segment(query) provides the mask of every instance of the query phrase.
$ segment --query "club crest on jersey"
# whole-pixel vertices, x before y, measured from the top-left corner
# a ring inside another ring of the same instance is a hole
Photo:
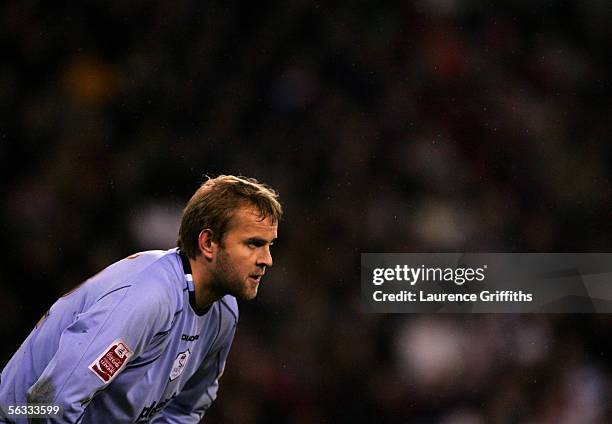
[[[127,361],[133,354],[133,353],[123,340],[117,339],[93,362],[89,365],[89,369],[95,373],[104,383],[110,382],[114,377],[125,365]]]
[[[189,349],[178,354],[175,360],[169,377],[170,381],[174,380],[181,375],[183,371],[191,353]]]

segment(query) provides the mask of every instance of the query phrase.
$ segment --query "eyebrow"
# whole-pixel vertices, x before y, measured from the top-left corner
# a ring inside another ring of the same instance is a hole
[[[275,238],[270,241],[260,237],[251,237],[246,240],[247,243],[270,243],[270,244],[274,243],[277,239],[278,238]]]

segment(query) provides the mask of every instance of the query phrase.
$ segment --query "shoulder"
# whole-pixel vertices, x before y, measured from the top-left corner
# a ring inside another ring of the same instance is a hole
[[[215,302],[215,316],[218,317],[218,332],[214,345],[220,348],[231,345],[235,332],[237,326],[239,314],[237,301],[232,295],[227,295]]]
[[[68,303],[81,310],[87,309],[95,304],[103,304],[110,307],[127,296],[133,301],[170,302],[176,301],[183,289],[184,277],[177,269],[176,259],[173,260],[172,256],[177,254],[172,250],[167,251],[153,251],[141,252],[131,255],[108,266],[60,298],[62,304]]]
[[[237,302],[235,297],[230,295],[226,295],[218,301],[220,306],[220,312],[224,320],[226,320],[230,323],[234,325],[238,323],[239,314],[239,310]]]
[[[135,301],[159,308],[163,311],[170,313],[182,308],[182,294],[186,284],[185,280],[178,263],[176,252],[172,249],[168,251],[153,251],[141,252],[130,256],[115,264],[122,268],[127,268],[131,270],[130,275],[126,282],[130,285],[131,296]]]
[[[125,284],[129,285],[142,280],[150,281],[154,279],[170,281],[182,280],[182,273],[179,269],[178,256],[175,248],[167,251],[162,251],[158,250],[138,252],[122,259],[110,265],[88,280],[97,282],[102,285],[108,287],[114,284]]]

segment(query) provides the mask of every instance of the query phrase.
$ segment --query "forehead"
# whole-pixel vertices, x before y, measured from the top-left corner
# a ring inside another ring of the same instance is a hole
[[[249,236],[257,236],[272,240],[277,237],[277,223],[273,223],[271,217],[262,218],[260,212],[256,208],[249,206],[241,206],[233,214],[228,227],[228,234],[231,233],[239,234]]]

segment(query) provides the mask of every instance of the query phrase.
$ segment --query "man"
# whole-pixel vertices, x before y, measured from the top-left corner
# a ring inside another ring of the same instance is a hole
[[[23,406],[45,404],[60,408],[61,412],[47,416],[49,422],[74,423],[198,423],[216,397],[218,384],[233,338],[238,318],[236,298],[248,300],[254,298],[266,269],[272,265],[270,247],[277,236],[277,225],[283,213],[275,191],[253,179],[231,176],[220,176],[208,180],[196,191],[183,212],[177,248],[166,251],[140,252],[111,265],[56,302],[30,334],[5,367],[0,379],[0,421],[27,422]]]

